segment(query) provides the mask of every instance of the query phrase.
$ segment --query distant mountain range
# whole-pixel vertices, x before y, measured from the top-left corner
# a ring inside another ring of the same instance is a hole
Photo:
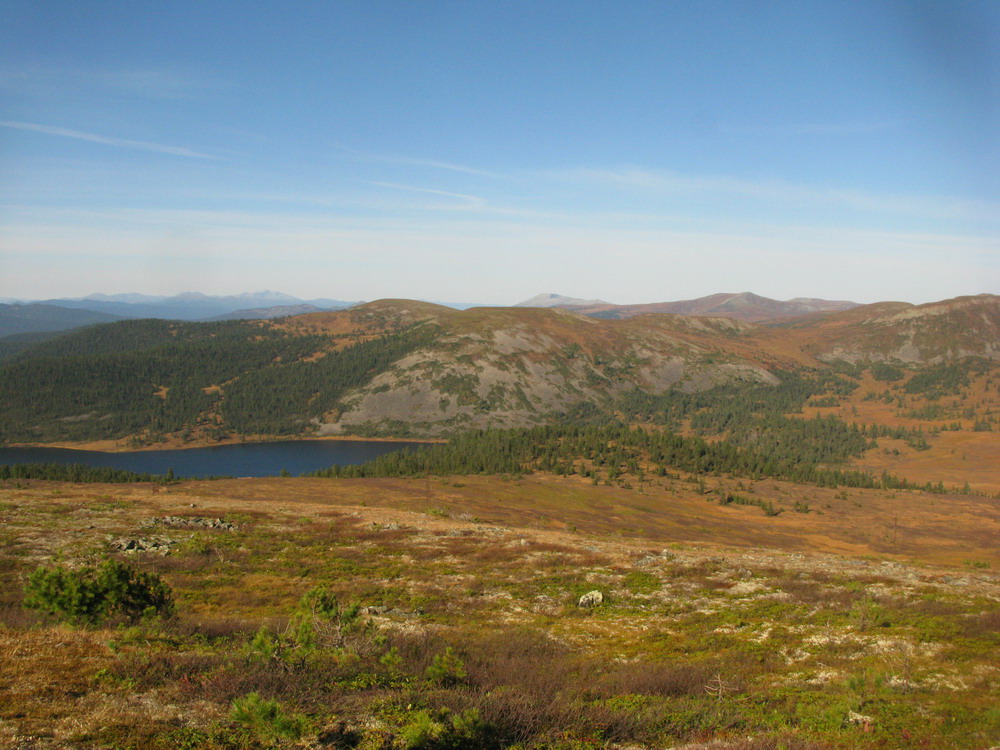
[[[264,291],[224,296],[213,296],[195,292],[188,292],[169,297],[159,297],[135,294],[105,295],[97,294],[82,298],[41,300],[42,303],[72,309],[100,312],[125,318],[156,318],[194,321],[211,319],[245,310],[254,312],[249,317],[277,317],[284,313],[262,316],[261,311],[270,308],[283,308],[295,305],[310,305],[322,310],[342,309],[356,303],[330,299],[303,300],[280,292]]]
[[[727,292],[689,300],[644,304],[618,305],[597,300],[583,300],[555,294],[542,294],[520,303],[517,307],[562,308],[593,317],[609,319],[625,319],[648,313],[660,313],[732,318],[750,322],[757,322],[794,317],[814,313],[846,310],[860,306],[855,302],[804,298],[796,298],[785,301],[775,300],[748,292],[733,294]]]
[[[280,292],[263,291],[235,295],[217,296],[188,292],[172,296],[159,296],[134,293],[112,294],[92,294],[84,297],[41,300],[5,300],[11,304],[0,304],[0,339],[14,335],[30,337],[9,342],[18,350],[36,336],[114,320],[150,318],[189,321],[260,320],[348,308],[361,303],[325,298],[304,300]],[[749,322],[778,321],[819,312],[843,311],[859,306],[854,302],[803,298],[781,301],[746,292],[737,294],[717,294],[690,300],[643,304],[614,304],[598,299],[583,299],[548,293],[535,296],[513,306],[521,308],[565,309],[591,317],[607,319],[626,319],[649,313],[661,313],[731,318]],[[434,303],[459,310],[480,306],[472,303]]]
[[[71,310],[61,306],[50,304],[32,303],[34,304],[0,304],[0,337],[21,334],[59,331],[81,326],[108,322],[123,319],[119,316],[90,310]]]
[[[0,304],[0,339],[13,335],[49,333],[69,330],[93,324],[125,319],[153,318],[190,321],[212,321],[242,319],[269,319],[312,312],[344,309],[357,303],[326,298],[303,300],[278,292],[265,291],[225,296],[214,296],[191,292],[170,296],[155,296],[132,293],[108,295],[95,294],[84,297],[26,301],[6,300],[7,304]]]

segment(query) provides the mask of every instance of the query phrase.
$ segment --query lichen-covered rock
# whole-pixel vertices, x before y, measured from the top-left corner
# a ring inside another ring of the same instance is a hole
[[[593,590],[581,596],[578,602],[578,607],[592,608],[602,604],[604,598],[602,592],[598,590]]]
[[[173,539],[163,537],[151,538],[129,538],[128,537],[110,541],[110,546],[113,550],[127,553],[150,552],[166,555],[170,553],[170,548],[176,545],[177,541]]]
[[[143,526],[149,527],[154,526],[165,526],[177,528],[202,528],[232,531],[236,529],[235,525],[220,518],[210,518],[195,516],[167,516],[160,518],[154,518],[148,519],[144,522]]]

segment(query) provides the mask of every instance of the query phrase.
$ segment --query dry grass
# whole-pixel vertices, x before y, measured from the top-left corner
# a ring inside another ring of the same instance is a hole
[[[755,483],[748,494],[786,509],[780,516],[770,518],[754,507],[717,505],[714,494],[702,495],[689,483],[663,480],[647,485],[642,493],[617,487],[595,486],[577,477],[530,476],[507,482],[494,477],[464,477],[460,489],[447,479],[428,483],[404,479],[340,480],[334,483],[322,479],[248,480],[185,484],[183,491],[204,503],[213,499],[265,504],[285,486],[294,505],[361,506],[380,524],[398,522],[390,511],[419,511],[451,503],[484,522],[457,524],[468,528],[498,526],[550,531],[561,540],[567,527],[576,528],[575,540],[633,538],[661,544],[674,542],[705,543],[861,556],[957,565],[974,558],[1000,569],[1000,551],[994,543],[1000,534],[1000,505],[992,498],[940,495],[912,491],[836,490],[801,486],[769,480]],[[446,531],[456,523],[431,515],[423,525],[429,530]],[[735,491],[737,483],[723,478],[708,479],[708,488]],[[796,500],[808,501],[812,513],[791,512]],[[371,531],[371,538],[382,538],[387,532]],[[301,512],[316,515],[314,508]]]
[[[285,479],[182,483],[154,496],[144,487],[77,487],[38,483],[0,490],[10,543],[33,548],[34,558],[11,557],[0,573],[8,599],[0,632],[0,692],[0,745],[15,736],[45,736],[36,747],[178,747],[260,747],[228,719],[230,702],[253,691],[309,718],[312,738],[336,718],[359,735],[397,743],[417,712],[476,710],[491,733],[480,738],[483,747],[530,746],[603,747],[609,744],[764,748],[900,747],[901,730],[930,746],[976,747],[972,723],[942,723],[945,715],[976,717],[980,726],[1000,728],[987,711],[1000,674],[990,670],[1000,628],[1000,585],[991,569],[961,565],[965,559],[995,559],[981,527],[992,518],[982,498],[823,490],[765,481],[740,491],[788,505],[806,494],[818,512],[767,517],[754,507],[723,507],[682,481],[647,487],[643,494],[561,478],[535,476],[517,480],[468,476],[459,488],[447,481]],[[140,534],[146,518],[183,512],[232,518],[236,531],[157,529],[178,541],[169,555],[122,555],[147,571],[159,572],[176,592],[177,619],[130,630],[86,631],[45,624],[13,605],[32,566],[60,555],[71,564],[101,555],[106,535]],[[286,635],[299,597],[317,584],[371,607],[372,631],[345,651],[285,652],[278,657],[257,657],[250,644],[261,625]],[[908,566],[902,538],[890,554],[881,554],[894,510],[907,509],[907,546],[926,554],[924,565]],[[464,662],[464,673],[451,684],[428,681],[428,669],[448,647]],[[876,713],[879,724],[869,735],[846,719],[849,710]],[[593,611],[576,607],[579,594],[597,588],[607,600]],[[957,568],[929,565],[946,557],[962,542]],[[858,551],[869,559],[817,553],[821,549]],[[956,519],[934,542],[939,516]],[[847,677],[857,672],[870,676],[856,684]]]

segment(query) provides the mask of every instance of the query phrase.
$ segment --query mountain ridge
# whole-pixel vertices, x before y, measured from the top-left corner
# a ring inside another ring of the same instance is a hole
[[[122,319],[120,316],[91,310],[76,310],[55,305],[39,303],[0,304],[0,338],[15,335],[61,331],[98,323],[106,323]]]
[[[76,298],[60,298],[41,301],[18,301],[0,305],[0,338],[9,335],[69,330],[91,324],[126,319],[153,318],[171,320],[206,321],[271,318],[320,310],[343,309],[356,303],[324,298],[306,301],[279,292],[264,291],[220,296],[207,295],[199,292],[186,292],[168,297],[129,293],[113,295],[98,293]]]
[[[856,302],[798,297],[784,301],[776,300],[748,292],[736,293],[718,293],[699,298],[668,302],[629,304],[618,305],[597,300],[581,300],[554,294],[542,294],[520,303],[516,306],[549,307],[561,307],[593,317],[608,318],[627,318],[650,313],[731,317],[749,322],[755,322],[799,316],[818,312],[844,310],[859,306]]]
[[[215,319],[219,316],[228,315],[240,310],[254,310],[303,304],[310,304],[324,309],[347,307],[354,303],[335,300],[303,300],[278,292],[265,291],[226,295],[209,295],[199,292],[186,292],[162,298],[142,298],[137,300],[138,295],[127,294],[117,295],[92,295],[88,297],[72,299],[67,298],[44,300],[45,304],[59,306],[71,309],[84,309],[133,319],[148,318],[171,319],[194,321]]]

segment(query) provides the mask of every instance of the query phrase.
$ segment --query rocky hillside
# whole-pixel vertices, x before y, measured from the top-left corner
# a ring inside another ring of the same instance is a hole
[[[406,432],[429,435],[442,434],[460,429],[544,423],[581,402],[600,402],[637,389],[657,394],[674,387],[693,391],[732,381],[777,382],[772,369],[796,365],[792,358],[756,350],[756,329],[747,324],[725,318],[686,318],[674,316],[649,316],[629,321],[602,321],[557,309],[483,308],[460,312],[423,303],[383,300],[347,313],[354,321],[368,323],[374,320],[389,326],[437,326],[440,332],[432,344],[414,350],[343,400],[341,409],[319,424],[319,434]],[[303,325],[342,325],[342,316],[305,316],[297,320]]]
[[[939,363],[971,356],[993,359],[1000,357],[1000,296],[985,294],[914,306],[910,304],[889,302],[860,307],[842,313],[812,316],[787,323],[783,328],[800,349],[826,361],[841,359],[852,362],[875,361],[894,361],[911,364]]]
[[[832,362],[896,361],[907,365],[931,364],[973,355],[991,358],[998,356],[1000,298],[987,295],[919,306],[885,303],[813,316],[800,323],[777,327],[756,326],[733,319],[648,314],[624,320],[600,320],[558,309],[484,308],[462,311],[407,301],[380,301],[344,314],[298,317],[297,325],[343,327],[345,316],[369,326],[437,325],[441,330],[433,345],[416,349],[343,400],[343,408],[319,424],[321,434],[412,431],[418,434],[440,434],[458,429],[542,423],[582,402],[601,402],[636,389],[655,395],[673,388],[694,392],[729,382],[777,382],[778,373],[802,367],[823,367]]]

